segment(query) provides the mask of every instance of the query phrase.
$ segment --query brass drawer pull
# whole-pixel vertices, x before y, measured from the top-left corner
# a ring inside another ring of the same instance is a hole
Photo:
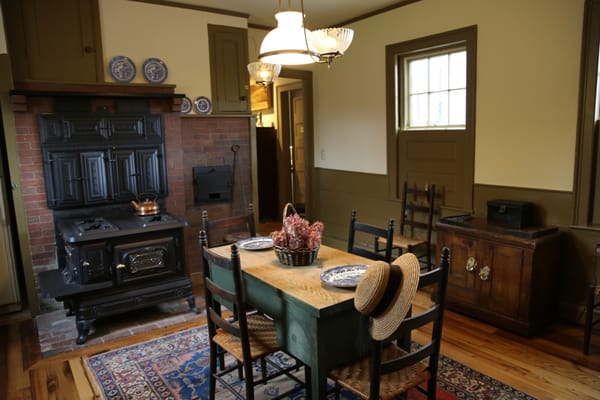
[[[476,269],[477,267],[477,262],[475,258],[471,256],[469,257],[468,257],[465,269],[470,272]]]
[[[485,281],[489,279],[489,276],[491,272],[491,268],[487,266],[485,266],[480,270],[479,275],[480,279]]]

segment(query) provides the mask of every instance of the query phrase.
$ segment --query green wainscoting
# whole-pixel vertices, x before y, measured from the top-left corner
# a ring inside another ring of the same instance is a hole
[[[524,201],[529,201],[535,204],[534,219],[539,226],[557,226],[563,234],[561,240],[561,264],[559,280],[559,318],[574,322],[582,322],[584,298],[584,290],[587,284],[600,281],[600,263],[596,266],[596,244],[600,242],[600,230],[573,226],[572,217],[574,200],[572,192],[566,192],[547,190],[476,184],[474,190],[473,211],[442,209],[442,216],[470,213],[482,217],[486,216],[488,200],[501,199]],[[385,226],[389,218],[394,217],[397,221],[400,216],[400,202],[388,199],[387,176],[381,175],[322,169],[313,169],[312,201],[309,213],[310,220],[321,220],[325,223],[324,243],[345,250],[351,210],[357,209],[359,220],[378,225]]]

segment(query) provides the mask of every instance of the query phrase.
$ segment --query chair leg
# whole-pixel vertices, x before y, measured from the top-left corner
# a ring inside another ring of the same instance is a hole
[[[583,351],[585,355],[589,355],[589,348],[593,323],[594,302],[595,298],[595,286],[589,286],[586,295],[586,309],[584,331],[584,346]]]
[[[210,344],[209,367],[209,400],[215,400],[216,382],[215,374],[217,373],[217,354],[216,354],[218,346],[214,342]]]
[[[244,379],[246,390],[246,400],[254,400],[254,383],[252,367],[252,362],[248,362],[243,364],[243,366],[245,378]]]

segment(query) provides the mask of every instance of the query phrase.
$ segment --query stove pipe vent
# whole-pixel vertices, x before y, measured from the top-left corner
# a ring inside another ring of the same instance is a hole
[[[194,198],[196,205],[218,202],[230,202],[232,197],[233,180],[232,167],[227,165],[221,166],[193,167]]]

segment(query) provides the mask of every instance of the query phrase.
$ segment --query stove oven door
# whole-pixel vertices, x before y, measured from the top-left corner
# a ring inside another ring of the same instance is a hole
[[[114,245],[114,261],[113,268],[115,284],[119,285],[144,279],[153,279],[177,273],[177,252],[176,244],[177,240],[175,236],[169,236],[143,241],[138,241]]]

